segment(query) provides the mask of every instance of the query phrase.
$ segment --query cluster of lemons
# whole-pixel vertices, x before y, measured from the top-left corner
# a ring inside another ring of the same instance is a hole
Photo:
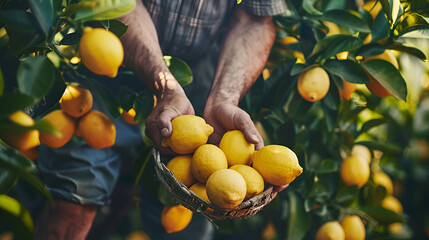
[[[368,182],[371,173],[370,166],[372,155],[368,148],[362,145],[355,145],[352,149],[351,154],[344,159],[340,169],[340,175],[343,182],[349,186],[357,186],[360,188]],[[343,217],[341,224],[337,221],[327,222],[319,228],[316,234],[316,240],[333,239],[344,240],[351,239],[361,240],[365,239],[365,227],[360,217],[356,215]],[[387,196],[380,202],[380,206],[388,210],[401,214],[403,210],[402,206],[399,200],[393,196],[393,185],[392,181],[388,175],[379,169],[373,170],[372,178],[375,184],[384,187],[386,190]],[[400,234],[402,231],[402,224],[398,222],[397,223],[393,223],[388,226],[389,231],[395,234]]]
[[[299,164],[296,154],[287,147],[276,145],[268,145],[255,152],[254,145],[246,141],[242,132],[238,130],[232,130],[225,133],[222,138],[219,145],[207,144],[208,137],[213,133],[213,128],[201,117],[190,115],[183,115],[172,119],[172,133],[170,137],[163,139],[162,145],[170,148],[179,155],[171,159],[166,166],[174,175],[176,179],[187,187],[202,199],[224,209],[231,209],[237,206],[242,202],[251,198],[263,192],[266,183],[278,186],[289,184],[304,171]],[[165,207],[161,215],[162,222],[167,232],[179,231],[187,226],[192,217],[192,212],[180,205]],[[173,211],[180,212],[187,216],[173,217],[168,215],[174,215]],[[180,219],[182,228],[178,227],[179,223],[173,222],[172,218]],[[182,221],[185,218],[188,222]]]

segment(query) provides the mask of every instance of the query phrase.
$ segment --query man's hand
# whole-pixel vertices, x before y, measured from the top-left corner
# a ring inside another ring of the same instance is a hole
[[[218,103],[220,104],[207,105],[205,110],[204,117],[207,123],[214,127],[215,131],[210,137],[209,140],[211,143],[218,144],[226,131],[236,129],[242,131],[245,138],[249,143],[254,143],[257,150],[264,146],[263,140],[260,134],[255,127],[249,115],[244,111],[237,106],[231,103]]]
[[[172,84],[176,84],[178,86],[173,86],[166,88],[167,90],[160,96],[158,96],[158,101],[150,116],[146,119],[146,134],[152,141],[154,145],[162,154],[167,155],[176,155],[170,148],[162,147],[161,144],[162,139],[170,136],[172,132],[171,120],[176,117],[182,115],[194,115],[194,110],[189,100],[186,96],[182,88],[178,84],[175,80],[168,81]],[[168,76],[172,77],[171,75]]]

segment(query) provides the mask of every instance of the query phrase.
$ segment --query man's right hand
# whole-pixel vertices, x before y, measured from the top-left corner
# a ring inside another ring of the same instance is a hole
[[[152,141],[154,145],[162,154],[167,155],[176,155],[170,148],[162,147],[161,144],[162,139],[170,136],[172,132],[171,120],[176,117],[182,115],[194,115],[195,113],[193,107],[180,85],[176,81],[171,81],[171,83],[175,82],[176,86],[169,86],[157,99],[157,103],[151,114],[146,121],[146,134]]]

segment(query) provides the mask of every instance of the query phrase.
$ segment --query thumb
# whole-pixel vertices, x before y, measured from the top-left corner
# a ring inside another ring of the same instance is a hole
[[[171,123],[172,119],[173,119],[178,116],[177,112],[169,109],[168,109],[160,113],[156,122],[156,127],[157,125],[158,130],[163,138],[169,137],[171,135],[172,131],[172,125]]]

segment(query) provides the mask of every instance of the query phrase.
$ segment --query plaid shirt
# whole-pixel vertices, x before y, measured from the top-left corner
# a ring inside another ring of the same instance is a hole
[[[250,14],[261,16],[273,16],[286,11],[285,0],[243,0],[238,6],[236,0],[142,0],[152,18],[157,30],[160,45],[164,54],[171,55],[185,59],[193,59],[202,55],[208,51],[217,40],[222,30],[235,7],[240,7]]]

